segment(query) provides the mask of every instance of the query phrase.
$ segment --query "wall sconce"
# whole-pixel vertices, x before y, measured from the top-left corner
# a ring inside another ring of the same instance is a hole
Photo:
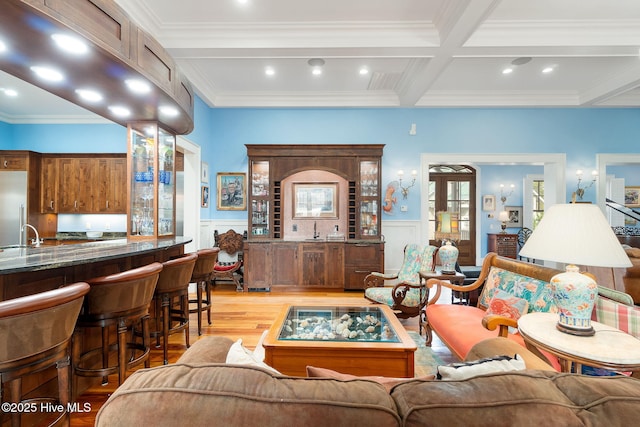
[[[594,170],[591,173],[591,174],[593,178],[589,184],[588,186],[582,187],[581,188],[581,184],[583,176],[583,172],[582,170],[578,170],[577,169],[576,174],[578,178],[577,185],[577,189],[574,194],[578,197],[579,200],[582,200],[586,189],[590,188],[596,181],[598,177],[598,171]]]
[[[498,220],[501,222],[502,234],[506,233],[507,223],[510,219],[509,216],[509,212],[505,210],[504,210],[500,212],[499,211]]]
[[[510,190],[509,192],[505,194],[504,189],[504,184],[500,184],[500,192],[501,196],[500,199],[504,207],[505,203],[506,205],[507,198],[511,196],[514,190],[515,186],[516,185],[512,184],[510,186]]]
[[[412,178],[411,184],[407,186],[406,187],[402,186],[402,182],[404,174],[404,170],[399,170],[398,173],[398,180],[400,189],[403,196],[403,199],[407,199],[408,193],[409,193],[409,189],[415,185],[415,183],[417,175],[417,170],[412,170],[411,174]]]

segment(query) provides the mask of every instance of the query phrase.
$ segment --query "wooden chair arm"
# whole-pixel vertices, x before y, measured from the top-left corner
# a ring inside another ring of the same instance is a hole
[[[478,288],[485,282],[478,280],[472,284],[468,285],[459,285],[453,284],[446,280],[432,278],[427,280],[426,285],[428,289],[435,287],[435,291],[432,296],[427,303],[427,305],[435,304],[438,300],[442,292],[443,287],[451,289],[454,291],[468,292]]]
[[[489,330],[495,330],[499,328],[498,336],[504,337],[508,336],[509,327],[517,328],[517,320],[498,315],[487,315],[482,318],[482,323],[485,328]]]
[[[387,280],[393,280],[398,278],[397,274],[385,274],[376,272],[372,272],[365,277],[364,282],[364,289],[372,287],[380,287],[384,286],[384,282]]]
[[[426,288],[422,285],[416,285],[405,282],[402,282],[395,285],[392,290],[392,297],[396,306],[404,305],[403,302],[405,298],[407,293],[411,288],[418,289],[423,288],[425,289],[424,296],[424,300],[426,300],[428,293],[428,288]]]

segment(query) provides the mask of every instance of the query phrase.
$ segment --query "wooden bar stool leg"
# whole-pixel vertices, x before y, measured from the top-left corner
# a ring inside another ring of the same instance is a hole
[[[122,318],[118,320],[118,334],[117,338],[118,344],[117,343],[118,348],[117,350],[119,363],[118,364],[118,384],[121,385],[125,378],[126,374],[127,362],[126,358],[127,346],[127,339],[126,334],[128,329],[126,325],[126,319]]]
[[[202,296],[204,286],[206,286],[206,282],[204,281],[200,281],[197,285],[197,297],[198,327],[198,335],[202,335],[202,323],[201,314],[202,310],[203,294]]]
[[[102,368],[107,368],[109,365],[109,332],[107,327],[101,328],[102,336]],[[102,385],[108,384],[108,376],[102,376]]]
[[[150,321],[150,317],[147,313],[147,315],[143,316],[141,322],[142,320],[143,340],[143,350],[146,354],[144,364],[145,368],[150,368],[150,327],[149,323]],[[165,349],[166,345],[167,341],[165,341]]]
[[[21,378],[17,378],[10,382],[9,388],[11,395],[10,401],[13,403],[19,403],[21,399],[22,387],[22,382]],[[18,411],[13,411],[11,415],[11,427],[21,427],[21,413]]]
[[[180,297],[181,303],[181,307],[186,324],[185,330],[185,337],[186,347],[188,348],[190,347],[190,343],[189,320],[189,315],[188,298],[188,294],[186,293]]]
[[[163,324],[162,328],[163,334],[163,362],[165,365],[168,364],[168,342],[170,323],[170,307],[171,299],[168,295],[164,295],[162,302]]]
[[[207,280],[205,281],[206,293],[207,314],[207,316],[208,324],[211,325],[212,324],[211,317],[211,280]]]

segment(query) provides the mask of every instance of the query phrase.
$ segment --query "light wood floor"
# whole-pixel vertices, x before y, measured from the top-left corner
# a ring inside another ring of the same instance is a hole
[[[206,313],[203,317],[203,336],[210,335],[226,336],[234,340],[242,338],[244,346],[254,348],[264,330],[269,329],[283,306],[290,304],[350,304],[359,305],[371,303],[363,297],[363,292],[236,292],[233,285],[220,284],[213,291],[212,326],[206,323]],[[117,386],[117,377],[110,377],[109,384],[105,386],[97,385],[86,392],[76,400],[82,406],[85,402],[91,405],[91,412],[71,414],[71,427],[93,426],[97,412]],[[169,363],[174,363],[186,349],[183,334],[176,334],[169,337]],[[448,363],[457,360],[434,334],[433,349],[443,361]],[[190,330],[191,344],[198,339],[196,314],[192,314],[190,320]],[[162,364],[162,348],[154,349],[151,354],[151,366],[158,366]],[[401,321],[407,330],[418,331],[418,319],[414,318]],[[450,294],[442,294],[441,301],[450,303]]]

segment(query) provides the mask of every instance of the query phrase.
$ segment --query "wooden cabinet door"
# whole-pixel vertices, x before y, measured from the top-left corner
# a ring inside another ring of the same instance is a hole
[[[58,212],[63,213],[94,213],[93,198],[94,178],[97,174],[96,172],[97,162],[91,158],[59,158],[58,178],[59,182],[58,189],[58,199],[59,203]]]
[[[270,289],[271,285],[272,271],[271,243],[246,243],[243,250],[244,268],[244,285],[245,291],[249,289]]]
[[[273,285],[292,286],[298,286],[298,243],[273,243]]]
[[[20,170],[22,171],[27,170],[27,154],[2,154],[0,157],[0,170]]]
[[[58,178],[59,158],[43,157],[41,162],[40,197],[40,209],[41,213],[58,213],[58,193],[59,183]]]
[[[326,258],[325,245],[321,243],[313,243],[311,244],[303,244],[302,249],[301,264],[300,269],[302,273],[302,286],[317,286],[321,287],[325,286],[326,280],[325,272]]]
[[[326,274],[326,279],[325,286],[329,288],[342,288],[344,284],[344,244],[327,244],[326,251],[326,262],[325,266]]]
[[[95,191],[94,209],[96,213],[126,213],[126,202],[127,198],[126,191],[126,159],[114,158],[106,158],[102,159],[97,159],[96,172],[94,187],[97,191]]]

